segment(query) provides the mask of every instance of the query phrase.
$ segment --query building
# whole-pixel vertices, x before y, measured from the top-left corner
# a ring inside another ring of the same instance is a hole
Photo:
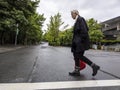
[[[111,40],[115,40],[120,39],[120,16],[117,17],[106,21],[105,21],[101,23],[102,25],[102,32],[104,33],[105,37],[105,39]]]

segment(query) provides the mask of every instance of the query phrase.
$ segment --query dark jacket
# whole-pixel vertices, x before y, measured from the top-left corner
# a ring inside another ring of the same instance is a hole
[[[84,18],[80,16],[78,16],[78,18],[74,26],[73,31],[72,47],[71,50],[73,52],[79,52],[87,50],[90,48],[90,42],[88,32],[89,31],[88,27]]]

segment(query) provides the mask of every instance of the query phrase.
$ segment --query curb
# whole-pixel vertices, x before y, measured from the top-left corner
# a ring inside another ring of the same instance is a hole
[[[24,48],[27,48],[29,46],[23,46],[19,47],[7,48],[7,49],[0,52],[0,54],[2,54],[10,52]],[[5,48],[4,46],[3,48]]]

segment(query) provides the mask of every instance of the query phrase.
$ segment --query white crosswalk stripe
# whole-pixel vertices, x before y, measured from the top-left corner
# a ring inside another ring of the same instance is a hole
[[[16,83],[4,84],[0,84],[0,90],[36,90],[40,89],[38,90],[51,89],[64,89],[68,88],[66,89],[70,88],[68,89],[72,88],[76,88],[91,87],[99,87],[114,86],[120,86],[120,80],[90,80],[88,81],[71,81],[57,82],[49,82],[35,83]]]

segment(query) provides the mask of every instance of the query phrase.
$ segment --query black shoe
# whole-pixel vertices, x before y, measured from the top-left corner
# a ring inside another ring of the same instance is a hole
[[[80,72],[75,70],[73,72],[69,72],[69,75],[74,76],[80,76]]]
[[[100,68],[99,66],[94,64],[92,67],[93,68],[93,72],[92,76],[95,76]]]

